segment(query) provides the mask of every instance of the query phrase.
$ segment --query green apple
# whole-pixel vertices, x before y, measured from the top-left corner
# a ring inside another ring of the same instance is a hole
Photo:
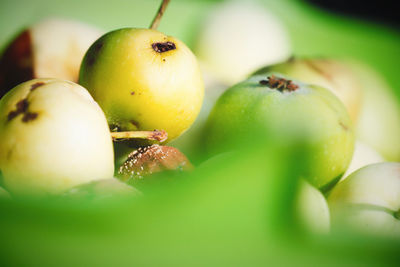
[[[294,58],[294,57],[286,62],[265,67],[255,72],[255,74],[263,74],[271,72],[278,72],[286,75],[291,78],[300,80],[306,83],[318,85],[331,90],[344,104],[353,122],[357,121],[360,108],[360,104],[362,97],[362,84],[352,71],[345,63],[335,59],[319,58]]]
[[[299,191],[297,192],[297,196],[295,204],[295,211],[301,225],[307,230],[312,233],[320,234],[324,234],[329,232],[330,228],[330,213],[329,209],[328,204],[324,196],[321,192],[306,181],[300,178]]]
[[[219,5],[205,20],[205,22],[199,34],[195,49],[195,52],[201,62],[214,73],[217,78],[227,85],[230,86],[244,79],[253,71],[265,65],[273,64],[287,60],[291,54],[290,43],[287,32],[282,22],[272,13],[265,9],[265,7],[254,2],[228,1]]]
[[[328,202],[331,210],[332,220],[334,224],[351,226],[358,231],[372,234],[383,235],[398,238],[400,237],[400,163],[388,162],[369,165],[356,171],[334,188],[328,198]]]
[[[359,169],[365,166],[376,163],[383,162],[385,161],[383,157],[375,150],[371,147],[364,143],[358,140],[357,140],[355,144],[355,147],[352,159],[350,164],[346,172],[342,177],[342,179],[344,179],[350,175],[350,174]]]
[[[351,121],[345,108],[338,98],[328,90],[318,86],[305,84],[298,81],[285,80],[283,75],[275,73],[268,76],[262,75],[254,76],[230,88],[220,97],[211,113],[207,123],[204,140],[206,149],[212,153],[225,150],[240,143],[242,139],[256,138],[256,133],[279,137],[280,142],[288,144],[299,143],[307,143],[310,148],[309,154],[313,162],[313,171],[304,175],[315,186],[324,191],[332,187],[345,172],[350,162],[354,147],[354,135]]]
[[[349,65],[362,83],[363,87],[363,93],[361,109],[358,123],[356,124],[355,131],[358,139],[369,145],[381,154],[386,160],[393,161],[400,161],[400,103],[393,90],[388,84],[383,77],[370,67],[362,63],[352,61]]]
[[[0,100],[0,168],[3,174],[3,181],[6,188],[11,192],[17,194],[38,194],[59,193],[77,185],[96,180],[109,178],[113,176],[114,169],[112,141],[106,119],[103,112],[87,91],[86,89],[72,82],[55,79],[36,79],[21,84],[10,91]]]
[[[113,31],[106,34],[99,39],[90,47],[83,60],[80,72],[80,84],[86,87],[105,112],[111,130],[147,130],[162,129],[168,133],[168,141],[173,140],[190,127],[198,115],[203,101],[204,87],[199,66],[195,57],[188,47],[177,39],[152,29],[125,28]]]
[[[46,78],[50,77],[68,80],[76,82],[78,81],[79,70],[81,62],[85,53],[92,43],[104,33],[100,30],[87,24],[78,21],[55,18],[51,18],[39,22],[32,25],[24,30],[9,44],[0,60],[0,97],[15,86],[30,79],[39,78]]]

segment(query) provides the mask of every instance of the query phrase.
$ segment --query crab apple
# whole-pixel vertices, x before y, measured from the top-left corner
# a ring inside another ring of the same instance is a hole
[[[210,15],[205,22],[199,34],[195,49],[196,54],[204,65],[211,70],[220,81],[230,86],[246,78],[250,73],[264,65],[273,64],[287,60],[292,53],[288,34],[283,24],[277,16],[267,10],[264,6],[251,2],[237,2],[228,1],[219,5]]]
[[[204,139],[205,147],[211,154],[231,149],[233,145],[243,143],[243,139],[252,140],[260,136],[278,136],[280,141],[287,144],[297,144],[301,143],[308,144],[310,157],[313,163],[312,168],[303,175],[315,186],[323,191],[329,190],[340,178],[346,170],[350,162],[354,147],[354,135],[351,120],[341,101],[327,89],[318,86],[305,84],[298,81],[286,80],[282,74],[272,73],[268,75],[254,76],[230,88],[219,98],[208,119]]]
[[[328,198],[328,203],[331,210],[332,219],[332,223],[336,225],[347,225],[358,231],[365,233],[400,238],[400,163],[390,162],[372,164],[360,169],[341,182],[333,189]]]
[[[103,32],[96,28],[78,21],[55,18],[50,18],[32,25],[21,32],[8,46],[4,52],[0,60],[0,97],[15,86],[30,79],[39,78],[58,78],[77,82],[79,73],[80,64],[86,51],[93,42],[100,37]]]
[[[353,122],[356,122],[358,118],[362,96],[362,84],[352,70],[346,63],[336,59],[322,58],[299,58],[293,57],[286,62],[264,67],[254,73],[257,74],[263,74],[271,72],[278,72],[288,76],[288,77],[302,81],[306,83],[318,85],[331,90],[344,104]]]
[[[104,113],[90,95],[85,88],[69,81],[54,79],[34,79],[19,85],[7,93],[0,101],[0,168],[3,174],[3,181],[5,186],[10,192],[18,194],[46,194],[59,193],[74,186],[96,180],[109,178],[113,176],[114,168],[112,140]]]
[[[109,32],[96,41],[89,49],[85,56],[81,66],[79,83],[86,87],[105,112],[111,130],[147,130],[162,129],[168,133],[168,141],[174,139],[190,127],[198,115],[203,101],[204,87],[199,66],[195,57],[188,47],[179,40],[152,29],[125,28]]]

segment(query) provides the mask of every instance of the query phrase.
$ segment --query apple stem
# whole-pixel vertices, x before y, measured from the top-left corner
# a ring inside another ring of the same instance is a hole
[[[163,0],[161,5],[158,11],[151,24],[150,29],[155,30],[158,28],[160,21],[165,11],[170,0]]]
[[[111,132],[110,134],[114,141],[122,140],[127,139],[145,139],[157,141],[161,142],[165,141],[168,137],[168,135],[166,131],[162,130],[156,130],[152,131],[131,131],[115,132]]]

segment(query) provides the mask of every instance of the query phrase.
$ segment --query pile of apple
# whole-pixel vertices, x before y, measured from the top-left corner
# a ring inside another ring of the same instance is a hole
[[[253,4],[226,3],[221,6],[209,19],[199,37],[196,53],[200,62],[185,44],[156,30],[161,17],[169,1],[164,0],[150,29],[124,28],[101,35],[101,31],[80,23],[55,19],[42,22],[25,30],[5,49],[0,62],[0,160],[1,179],[0,198],[30,195],[84,195],[90,190],[101,196],[109,194],[141,194],[131,185],[154,173],[166,170],[190,170],[194,168],[186,156],[175,147],[163,145],[171,141],[186,154],[191,154],[186,150],[201,147],[209,157],[235,149],[240,140],[270,135],[279,136],[281,142],[287,144],[305,143],[314,166],[302,174],[298,194],[297,211],[301,220],[312,230],[319,232],[329,231],[331,221],[349,224],[370,231],[400,237],[400,163],[394,162],[400,160],[400,108],[390,89],[376,73],[358,62],[323,58],[296,58],[291,56],[290,44],[285,29],[277,18]],[[204,92],[203,75],[206,83],[205,104],[203,100]],[[186,131],[197,119],[193,128]]]

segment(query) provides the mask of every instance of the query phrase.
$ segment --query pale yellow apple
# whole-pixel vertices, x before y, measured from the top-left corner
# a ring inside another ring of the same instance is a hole
[[[396,238],[400,238],[400,163],[389,162],[379,163],[366,166],[353,173],[347,178],[334,187],[328,198],[328,203],[331,210],[332,222],[338,225],[344,225],[349,226],[360,232],[377,235],[382,235]]]
[[[90,95],[86,89],[72,82],[55,79],[36,79],[21,84],[13,89],[0,100],[0,168],[3,174],[4,185],[10,192],[18,194],[35,194],[58,193],[83,183],[112,177],[114,169],[112,140],[104,113]]]

